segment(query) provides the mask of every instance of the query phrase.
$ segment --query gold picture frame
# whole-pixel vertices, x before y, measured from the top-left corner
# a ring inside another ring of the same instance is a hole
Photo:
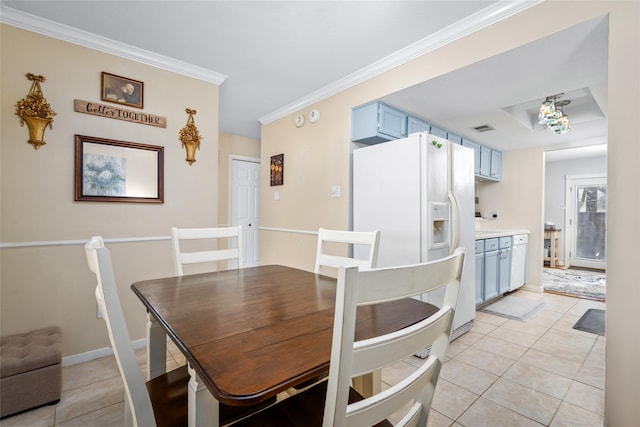
[[[143,109],[144,103],[144,82],[112,74],[105,72],[101,72],[101,100],[104,101],[133,107]]]

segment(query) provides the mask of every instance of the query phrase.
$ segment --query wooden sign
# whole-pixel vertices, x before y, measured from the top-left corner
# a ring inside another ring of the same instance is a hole
[[[159,127],[166,128],[166,118],[164,117],[138,111],[119,108],[109,105],[75,99],[74,102],[74,111],[87,114],[133,122],[143,124]]]

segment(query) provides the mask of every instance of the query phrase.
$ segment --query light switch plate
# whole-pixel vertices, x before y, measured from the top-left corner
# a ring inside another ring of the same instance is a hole
[[[341,189],[339,185],[333,185],[331,188],[331,197],[335,198],[339,198],[341,195]]]

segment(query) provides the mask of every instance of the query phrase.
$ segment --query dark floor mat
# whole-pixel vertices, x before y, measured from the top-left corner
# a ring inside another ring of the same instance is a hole
[[[603,336],[605,335],[605,310],[599,309],[588,309],[573,327],[573,329],[579,330],[596,334]]]

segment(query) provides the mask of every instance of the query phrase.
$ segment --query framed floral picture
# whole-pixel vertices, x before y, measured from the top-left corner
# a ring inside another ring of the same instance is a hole
[[[163,168],[163,153],[164,147],[79,135],[75,135],[75,201],[143,203],[164,203]]]
[[[144,82],[104,72],[101,72],[101,100],[143,109]]]

